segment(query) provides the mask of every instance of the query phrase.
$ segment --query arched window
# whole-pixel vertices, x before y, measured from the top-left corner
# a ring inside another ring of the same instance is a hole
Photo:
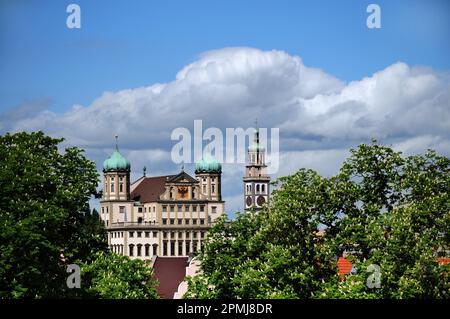
[[[123,177],[119,177],[119,192],[121,192],[122,194],[123,190]]]
[[[137,246],[137,256],[141,256],[142,250],[142,246],[143,245],[139,244]]]
[[[138,221],[139,224],[143,222],[143,218],[141,216],[140,218],[139,216]]]
[[[111,177],[111,191],[112,193],[115,192],[114,188],[115,184],[114,181],[114,177]]]
[[[131,244],[129,246],[129,256],[134,256],[134,246],[135,245]]]
[[[260,191],[260,186],[258,183],[256,186],[256,192],[259,193]]]
[[[157,244],[153,244],[152,249],[153,247],[153,256],[156,256],[157,255],[157,251],[158,245]]]
[[[150,246],[151,245],[147,244],[145,246],[145,256],[148,257],[150,253]]]
[[[265,193],[265,184],[261,185],[262,194],[263,193]]]

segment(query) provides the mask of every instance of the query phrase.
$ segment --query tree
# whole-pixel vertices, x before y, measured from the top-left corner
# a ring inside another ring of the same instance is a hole
[[[281,178],[276,183],[280,186],[273,194],[270,204],[257,214],[238,214],[234,221],[220,221],[209,233],[202,251],[198,257],[202,264],[200,275],[189,279],[189,288],[185,297],[224,298],[449,298],[450,265],[438,265],[437,258],[439,253],[448,253],[450,238],[450,160],[431,151],[423,155],[402,157],[401,153],[373,141],[370,145],[363,144],[351,151],[351,155],[343,164],[338,174],[329,178],[322,177],[314,171],[301,169],[293,175]],[[337,274],[336,261],[345,251],[357,272],[342,279]],[[376,285],[367,284],[375,278],[380,280]],[[317,231],[321,226],[326,230],[322,236]],[[381,277],[373,272],[379,266]]]
[[[154,299],[159,298],[156,289],[157,283],[154,279],[152,269],[143,261],[137,259],[133,260],[126,256],[119,255],[112,252],[97,252],[90,262],[81,263],[81,279],[82,285],[81,296],[91,298],[126,299]]]

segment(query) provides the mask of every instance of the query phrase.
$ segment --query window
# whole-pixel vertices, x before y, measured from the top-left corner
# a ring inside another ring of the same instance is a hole
[[[186,239],[190,238],[190,232],[186,232],[185,237],[186,235]]]
[[[183,244],[180,240],[180,242],[178,242],[178,255],[181,256],[183,255]]]
[[[145,232],[145,237],[148,238],[150,237],[150,232]]]
[[[138,210],[139,213],[142,213],[142,207],[139,207]]]
[[[190,242],[188,241],[186,241],[185,246],[186,250],[186,254],[189,254],[190,252]]]
[[[155,212],[155,206],[153,206],[153,212]]]
[[[139,217],[137,221],[140,225],[143,221],[143,218],[141,217]]]
[[[185,205],[185,212],[189,212],[189,205]]]
[[[153,255],[156,256],[157,254],[157,244],[154,244],[153,247]]]
[[[155,230],[153,233],[153,238],[157,238],[157,233]]]
[[[193,238],[196,239],[197,237],[197,232],[193,232]]]
[[[260,191],[260,186],[258,183],[256,186],[256,192],[259,193]]]
[[[200,205],[200,212],[204,212],[204,208],[205,206],[204,205]]]
[[[203,193],[206,193],[206,186],[204,183],[203,188]]]
[[[134,237],[134,232],[129,232],[129,237],[132,238]]]
[[[170,235],[171,239],[173,239],[175,238],[175,233],[173,232],[170,233],[171,237]]]
[[[163,218],[162,221],[163,225],[166,225],[167,223],[167,219]]]
[[[174,205],[171,205],[170,208],[170,212],[174,212]]]
[[[204,238],[205,234],[204,232],[201,232],[201,238]]]
[[[264,184],[262,185],[261,186],[262,193],[265,193],[265,185]]]
[[[124,206],[119,206],[119,211],[122,215],[123,214],[126,212],[126,207]]]
[[[174,225],[174,220],[172,217],[170,220],[170,224],[173,225]]]
[[[162,206],[162,211],[165,212],[167,212],[167,206],[165,205]]]
[[[167,232],[163,232],[163,237],[164,239],[167,238]]]
[[[216,213],[217,211],[217,207],[216,206],[212,206],[211,209],[212,213]]]
[[[215,178],[213,176],[211,179],[212,184],[213,183],[215,182]]]
[[[123,232],[121,232],[121,237],[123,237]]]
[[[182,223],[182,219],[178,219],[178,225],[181,225]]]
[[[183,233],[181,232],[178,233],[178,238],[181,239],[182,239],[183,235]]]
[[[197,205],[194,205],[193,208],[193,212],[196,212],[197,210]]]
[[[188,225],[190,224],[190,220],[189,219],[185,219],[185,224]]]
[[[147,244],[145,246],[145,256],[149,256],[150,254],[150,246],[151,245]]]
[[[104,207],[102,207],[102,214],[104,214]]]
[[[214,193],[215,193],[215,185],[211,185],[211,192]]]
[[[163,244],[163,256],[167,256],[168,254],[167,247],[168,249],[167,244],[169,243],[165,242]]]
[[[140,231],[137,232],[137,237],[140,238],[142,237],[142,232]]]
[[[119,177],[119,192],[123,192],[123,177]]]
[[[197,225],[197,219],[193,219],[192,222],[193,225]]]
[[[175,242],[171,241],[170,244],[171,252],[170,250],[170,255],[173,256],[175,255]]]
[[[177,211],[180,212],[182,211],[182,205],[178,205],[177,207]]]
[[[204,219],[200,219],[200,224],[203,225],[205,224],[205,220]]]
[[[134,246],[135,245],[131,244],[129,246],[129,256],[134,256]]]
[[[114,184],[114,177],[111,177],[111,192],[112,192],[116,191],[114,189],[115,182]]]
[[[137,246],[137,256],[141,256],[142,249],[142,245],[140,244],[138,245]]]

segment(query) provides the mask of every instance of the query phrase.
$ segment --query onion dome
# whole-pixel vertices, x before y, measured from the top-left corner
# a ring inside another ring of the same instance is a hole
[[[116,141],[116,146],[114,151],[109,158],[104,161],[103,164],[103,169],[104,171],[125,170],[130,170],[130,163],[119,151],[118,146]]]
[[[195,166],[196,168],[195,173],[200,173],[204,172],[209,173],[213,172],[220,173],[222,168],[220,163],[213,157],[210,155],[206,155],[206,156],[201,159],[201,160],[197,162]]]

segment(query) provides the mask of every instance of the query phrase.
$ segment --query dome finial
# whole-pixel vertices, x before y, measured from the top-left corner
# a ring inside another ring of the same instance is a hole
[[[118,149],[118,136],[119,138],[118,134],[115,134],[115,147],[117,151]]]
[[[143,168],[143,176],[146,177],[146,170],[147,170],[145,165]]]

